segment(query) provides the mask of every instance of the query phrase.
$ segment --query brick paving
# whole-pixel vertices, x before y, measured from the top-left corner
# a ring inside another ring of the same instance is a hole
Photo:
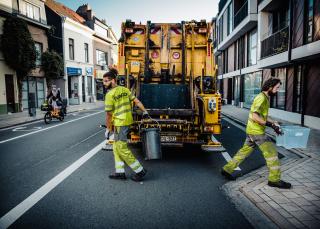
[[[285,156],[281,160],[282,179],[288,181],[292,184],[292,188],[288,190],[284,190],[267,186],[267,178],[268,172],[265,165],[257,171],[254,171],[233,182],[228,182],[224,188],[229,196],[233,189],[235,192],[239,192],[244,196],[273,222],[278,228],[320,228],[320,131],[311,129],[308,144],[306,149],[297,149],[287,150],[281,147],[277,147],[279,152]],[[222,113],[229,118],[245,125],[248,117],[248,110],[227,105],[222,107]],[[269,224],[252,225],[262,228],[267,228],[273,225]],[[268,129],[266,132],[274,138],[272,130]],[[253,219],[248,218],[251,222]]]

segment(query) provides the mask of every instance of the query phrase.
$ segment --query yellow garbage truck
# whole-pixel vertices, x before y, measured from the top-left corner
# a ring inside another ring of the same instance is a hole
[[[224,151],[223,145],[214,137],[221,133],[221,96],[216,90],[216,66],[214,62],[211,35],[211,25],[204,20],[198,21],[183,21],[179,23],[153,23],[149,21],[145,24],[139,24],[127,19],[121,26],[121,35],[118,48],[118,68],[119,74],[118,83],[129,88],[134,95],[143,103],[152,119],[142,119],[138,109],[134,109],[133,115],[135,122],[130,134],[130,143],[138,143],[142,141],[141,128],[147,128],[160,127],[161,145],[174,146],[182,146],[186,144],[199,144],[204,151]]]

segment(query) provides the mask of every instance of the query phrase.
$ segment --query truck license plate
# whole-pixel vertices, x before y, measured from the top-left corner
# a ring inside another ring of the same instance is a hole
[[[175,142],[176,140],[176,136],[161,136],[161,142]]]

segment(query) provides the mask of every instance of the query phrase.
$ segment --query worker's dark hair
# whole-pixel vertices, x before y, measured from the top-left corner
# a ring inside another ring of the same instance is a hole
[[[108,72],[103,75],[103,78],[108,77],[110,79],[115,79],[117,77],[118,73],[117,69],[113,68],[110,68]]]
[[[270,89],[268,88],[273,88],[275,86],[279,83],[281,84],[281,82],[279,78],[271,77],[273,78],[270,78],[264,82],[262,86],[261,91],[267,91]]]

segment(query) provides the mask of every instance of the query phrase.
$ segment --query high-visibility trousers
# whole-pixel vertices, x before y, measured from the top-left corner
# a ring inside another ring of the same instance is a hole
[[[243,146],[236,154],[223,168],[227,172],[231,174],[233,173],[234,169],[238,167],[241,162],[252,153],[255,147],[258,146],[262,153],[266,161],[267,166],[269,170],[269,175],[268,180],[272,182],[276,182],[280,180],[281,175],[280,166],[280,162],[278,157],[278,153],[275,146],[271,141],[266,135],[247,135],[246,140]]]
[[[127,127],[116,127],[115,130],[115,140],[113,144],[113,150],[115,165],[115,172],[118,173],[124,173],[125,169],[124,168],[126,163],[135,173],[140,173],[143,169],[142,165],[140,163],[135,157],[132,153],[127,144],[127,133],[130,129]]]

